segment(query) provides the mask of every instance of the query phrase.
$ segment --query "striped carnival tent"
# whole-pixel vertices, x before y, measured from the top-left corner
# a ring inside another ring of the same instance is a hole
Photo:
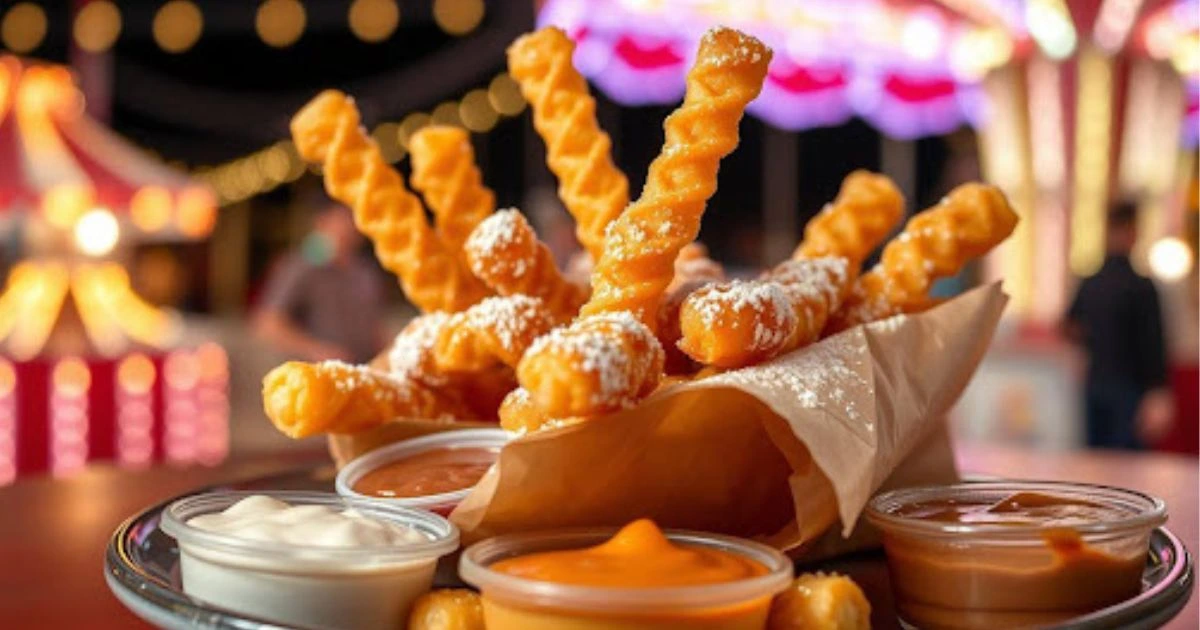
[[[124,264],[135,242],[202,239],[213,230],[217,201],[208,188],[161,164],[85,114],[84,99],[68,69],[60,66],[30,64],[11,56],[0,56],[0,231],[29,236],[18,260],[1,261],[12,265],[0,290],[0,487],[25,474],[72,474],[94,459],[141,467],[153,461],[217,463],[228,450],[227,358],[215,343],[187,344],[182,317],[139,296]]]
[[[210,189],[156,161],[85,114],[83,97],[67,67],[31,64],[12,56],[0,56],[0,218],[9,213],[35,213],[57,229],[73,229],[79,220],[95,208],[111,212],[116,221],[134,226],[143,237],[200,239],[210,233],[215,220],[216,200]]]

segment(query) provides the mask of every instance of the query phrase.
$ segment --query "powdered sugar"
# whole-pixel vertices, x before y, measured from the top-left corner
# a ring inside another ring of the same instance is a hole
[[[744,281],[736,280],[728,283],[710,285],[693,293],[688,299],[685,307],[697,313],[707,328],[717,334],[724,328],[737,328],[748,322],[754,326],[750,341],[750,351],[759,351],[777,347],[783,344],[797,324],[797,317],[784,289],[779,283],[771,281]]]
[[[820,257],[808,259],[789,260],[779,265],[765,276],[781,284],[794,304],[807,304],[820,299],[830,311],[838,304],[843,288],[847,282],[848,264],[846,259],[839,257]]]
[[[443,312],[431,312],[413,319],[396,338],[388,354],[389,367],[392,375],[398,378],[415,378],[433,385],[445,381],[434,371],[429,369],[430,361],[429,357],[440,333],[448,323],[450,316]]]
[[[595,378],[598,386],[591,402],[597,405],[627,406],[633,404],[641,393],[641,387],[651,366],[661,364],[662,350],[652,332],[630,312],[622,311],[594,315],[578,320],[570,326],[556,329],[538,339],[529,350],[530,355],[549,353],[568,358],[572,370]],[[645,348],[645,352],[629,353],[628,340],[634,348]]]
[[[537,245],[531,228],[521,213],[514,207],[496,212],[480,223],[471,233],[464,245],[464,249],[468,253],[472,269],[476,275],[485,276],[491,273],[506,273],[514,277],[521,277],[526,273],[529,259],[536,253],[533,248]],[[515,248],[526,250],[520,255],[500,255],[498,252]]]
[[[552,320],[541,299],[519,294],[505,297],[489,297],[465,311],[452,316],[452,325],[457,326],[460,322],[473,329],[491,334],[505,352],[519,358],[528,343],[541,332],[550,328]]]

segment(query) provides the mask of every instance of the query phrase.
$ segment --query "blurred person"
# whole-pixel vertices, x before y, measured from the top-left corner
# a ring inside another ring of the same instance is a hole
[[[1135,206],[1123,201],[1111,207],[1107,220],[1106,258],[1099,271],[1081,282],[1067,313],[1063,328],[1068,338],[1082,345],[1088,356],[1084,393],[1087,446],[1098,448],[1139,449],[1155,442],[1170,429],[1173,411],[1172,395],[1168,386],[1162,316],[1157,291],[1151,280],[1137,273],[1130,262],[1130,254],[1137,239]]]
[[[358,253],[363,239],[354,224],[350,212],[341,206],[326,202],[317,213],[312,230],[298,250],[287,254],[274,268],[267,281],[254,323],[255,332],[283,353],[310,361],[334,359],[364,364],[375,356],[384,342],[381,327],[382,296],[378,274],[373,263]]]

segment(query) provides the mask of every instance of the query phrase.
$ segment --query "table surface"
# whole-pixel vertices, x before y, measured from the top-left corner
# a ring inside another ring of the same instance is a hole
[[[128,471],[100,465],[69,479],[34,478],[0,489],[0,595],[0,628],[56,628],[60,627],[127,628],[144,626],[112,597],[103,581],[103,553],[109,537],[118,524],[144,507],[206,485],[260,476],[327,461],[324,452],[283,454],[233,462],[214,468],[158,468],[148,471]],[[1171,509],[1168,525],[1193,552],[1200,549],[1200,523],[1198,519],[1198,466],[1196,458],[1159,454],[1135,454],[1102,452],[1044,453],[977,445],[959,445],[957,455],[962,471],[1012,477],[1074,480],[1130,487],[1162,497]],[[1168,627],[1172,629],[1196,628],[1200,604],[1194,595],[1186,608]]]

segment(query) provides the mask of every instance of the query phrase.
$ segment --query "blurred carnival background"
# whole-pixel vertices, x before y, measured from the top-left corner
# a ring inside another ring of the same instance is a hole
[[[504,48],[518,35],[544,23],[561,26],[577,43],[575,63],[593,84],[601,125],[612,135],[616,160],[637,190],[662,142],[661,120],[682,97],[684,75],[700,34],[718,22],[753,33],[777,50],[766,86],[742,126],[742,146],[724,162],[701,237],[716,258],[747,274],[790,252],[805,221],[834,196],[843,177],[856,167],[882,171],[899,183],[913,211],[929,206],[960,182],[981,178],[1002,186],[1023,218],[1016,235],[989,258],[937,287],[943,296],[1002,277],[1012,299],[1001,334],[952,418],[959,439],[1014,443],[1049,450],[1089,445],[1088,355],[1071,338],[1081,307],[1072,308],[1079,283],[1127,254],[1133,269],[1155,283],[1163,341],[1154,389],[1170,398],[1169,410],[1130,447],[1197,452],[1197,118],[1200,107],[1200,3],[1192,0],[382,0],[153,1],[72,0],[0,4],[0,212],[0,485],[39,472],[68,475],[97,460],[136,468],[158,462],[215,464],[230,456],[290,448],[261,417],[258,384],[262,373],[286,356],[360,359],[378,351],[412,312],[398,290],[330,211],[317,174],[302,164],[287,134],[289,116],[322,87],[337,87],[353,94],[384,154],[407,174],[406,143],[412,132],[432,122],[462,126],[471,132],[480,166],[501,207],[519,206],[565,262],[573,252],[572,231],[519,91],[505,72]],[[335,308],[347,284],[359,309]],[[1118,228],[1131,235],[1126,251],[1113,249]],[[1113,221],[1117,208],[1130,208],[1130,222]]]

